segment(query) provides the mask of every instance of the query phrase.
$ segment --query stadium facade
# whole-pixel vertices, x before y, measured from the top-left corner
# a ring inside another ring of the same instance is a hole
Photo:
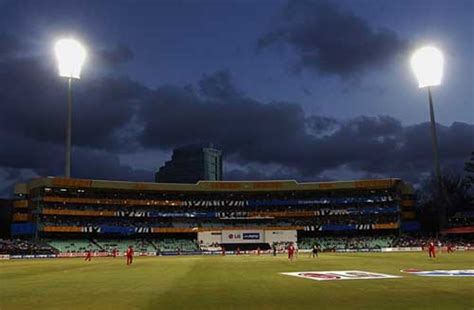
[[[365,232],[396,234],[401,230],[417,229],[418,224],[415,220],[413,189],[410,185],[399,179],[385,179],[331,182],[301,183],[294,181],[201,181],[196,184],[143,183],[47,177],[16,185],[12,229],[13,236],[49,239],[69,237],[74,238],[163,238],[167,236],[185,236],[195,239],[202,245],[219,244],[229,246],[251,244],[271,244],[277,242],[291,242],[305,236]]]

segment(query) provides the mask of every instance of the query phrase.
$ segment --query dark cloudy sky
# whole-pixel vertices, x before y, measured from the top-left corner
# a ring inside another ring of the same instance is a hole
[[[169,158],[172,147],[190,143],[212,143],[225,152],[225,175],[227,179],[295,179],[303,181],[374,177],[401,177],[416,182],[431,171],[432,162],[426,91],[418,89],[409,65],[409,57],[416,47],[426,44],[436,45],[444,51],[446,67],[443,84],[433,90],[443,166],[458,170],[474,148],[474,0],[412,0],[390,1],[362,0],[323,1],[232,0],[180,1],[91,1],[44,1],[0,0],[0,195],[7,196],[15,182],[37,176],[60,175],[63,170],[66,82],[58,77],[52,50],[55,40],[63,36],[74,36],[87,46],[88,56],[81,78],[74,86],[73,143],[73,177],[153,181],[153,171]]]

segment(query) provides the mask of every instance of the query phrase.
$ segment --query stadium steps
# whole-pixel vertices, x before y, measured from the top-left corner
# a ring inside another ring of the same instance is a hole
[[[99,249],[104,251],[105,250],[101,244],[95,239],[91,239],[91,242],[96,245]]]
[[[146,240],[146,243],[147,241],[150,245],[155,251],[159,249],[151,240]]]

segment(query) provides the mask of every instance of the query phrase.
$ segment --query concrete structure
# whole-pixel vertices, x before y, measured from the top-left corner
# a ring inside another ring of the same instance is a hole
[[[222,180],[223,171],[222,156],[222,151],[209,147],[205,147],[194,145],[192,146],[187,146],[175,149],[173,152],[172,159],[159,169],[155,176],[155,181],[161,183],[184,183],[193,184],[199,181],[218,181]]]

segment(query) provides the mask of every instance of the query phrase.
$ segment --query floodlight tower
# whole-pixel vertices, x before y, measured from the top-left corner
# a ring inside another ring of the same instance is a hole
[[[81,68],[86,58],[86,51],[82,45],[77,41],[73,39],[68,38],[66,39],[62,39],[57,42],[55,46],[55,52],[58,63],[59,76],[67,78],[68,83],[68,92],[67,115],[66,138],[65,167],[65,171],[64,176],[69,179],[71,175],[71,143],[72,109],[72,79],[80,79]]]
[[[435,120],[431,87],[440,85],[442,81],[444,60],[443,55],[437,48],[430,46],[419,48],[414,54],[411,59],[411,66],[416,77],[420,88],[427,88],[429,102],[432,143],[433,152],[438,189],[440,197],[445,198],[441,173],[436,126]],[[442,201],[440,213],[440,227],[444,226],[444,204],[447,201]]]

